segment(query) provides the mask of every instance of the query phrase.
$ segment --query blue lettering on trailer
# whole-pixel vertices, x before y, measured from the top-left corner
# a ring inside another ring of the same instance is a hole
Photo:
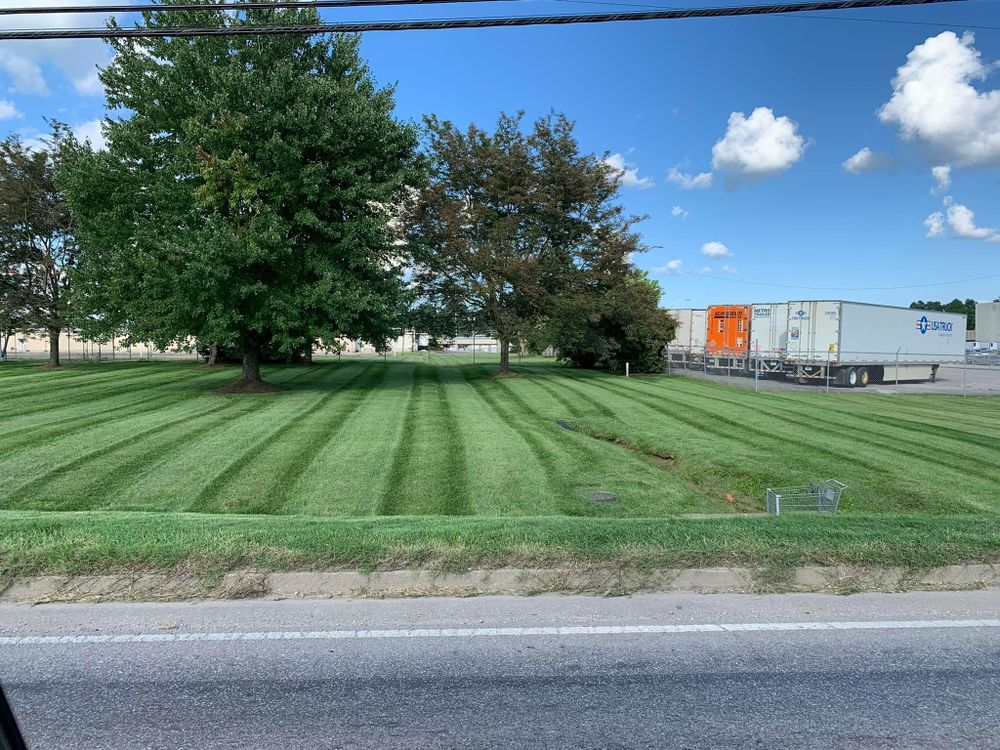
[[[949,321],[929,320],[926,315],[919,317],[916,326],[917,330],[923,335],[930,331],[939,332],[952,332],[954,324]]]

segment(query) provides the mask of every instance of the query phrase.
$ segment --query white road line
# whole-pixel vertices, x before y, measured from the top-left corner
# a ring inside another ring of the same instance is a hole
[[[457,638],[604,635],[630,635],[777,631],[814,630],[876,630],[954,628],[1000,628],[1000,619],[960,620],[834,621],[655,625],[581,626],[471,628],[432,628],[410,629],[301,631],[158,633],[102,635],[28,636],[0,637],[0,646],[17,646],[83,644],[118,644],[241,641],[406,639],[411,638]]]

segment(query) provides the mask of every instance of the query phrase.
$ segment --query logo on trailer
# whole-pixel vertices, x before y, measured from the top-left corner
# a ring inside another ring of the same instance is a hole
[[[936,320],[929,320],[925,314],[919,318],[916,324],[917,329],[921,335],[925,334],[930,331],[939,332],[949,332],[953,331],[953,322]]]

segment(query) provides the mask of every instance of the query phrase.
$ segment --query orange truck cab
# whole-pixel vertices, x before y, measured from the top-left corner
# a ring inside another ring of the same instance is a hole
[[[713,367],[742,369],[748,366],[749,356],[751,305],[717,305],[708,307],[706,339],[706,356]]]

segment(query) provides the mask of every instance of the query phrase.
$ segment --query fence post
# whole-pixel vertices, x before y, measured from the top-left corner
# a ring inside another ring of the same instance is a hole
[[[630,367],[629,362],[625,362],[625,377],[627,378],[629,377],[629,373]]]
[[[665,348],[666,356],[666,371],[669,376],[671,374],[670,359],[670,355],[669,344],[667,344]]]
[[[830,386],[830,371],[831,353],[828,348],[828,353],[827,362],[825,370],[825,391],[828,395]]]
[[[895,385],[898,389],[899,383],[899,355],[901,347],[897,349],[895,357]]]
[[[755,392],[759,392],[759,385],[760,365],[759,346],[755,358],[755,389],[754,387]]]
[[[967,381],[968,355],[968,351],[963,358],[963,371],[962,390],[962,394],[964,398],[967,394]]]

